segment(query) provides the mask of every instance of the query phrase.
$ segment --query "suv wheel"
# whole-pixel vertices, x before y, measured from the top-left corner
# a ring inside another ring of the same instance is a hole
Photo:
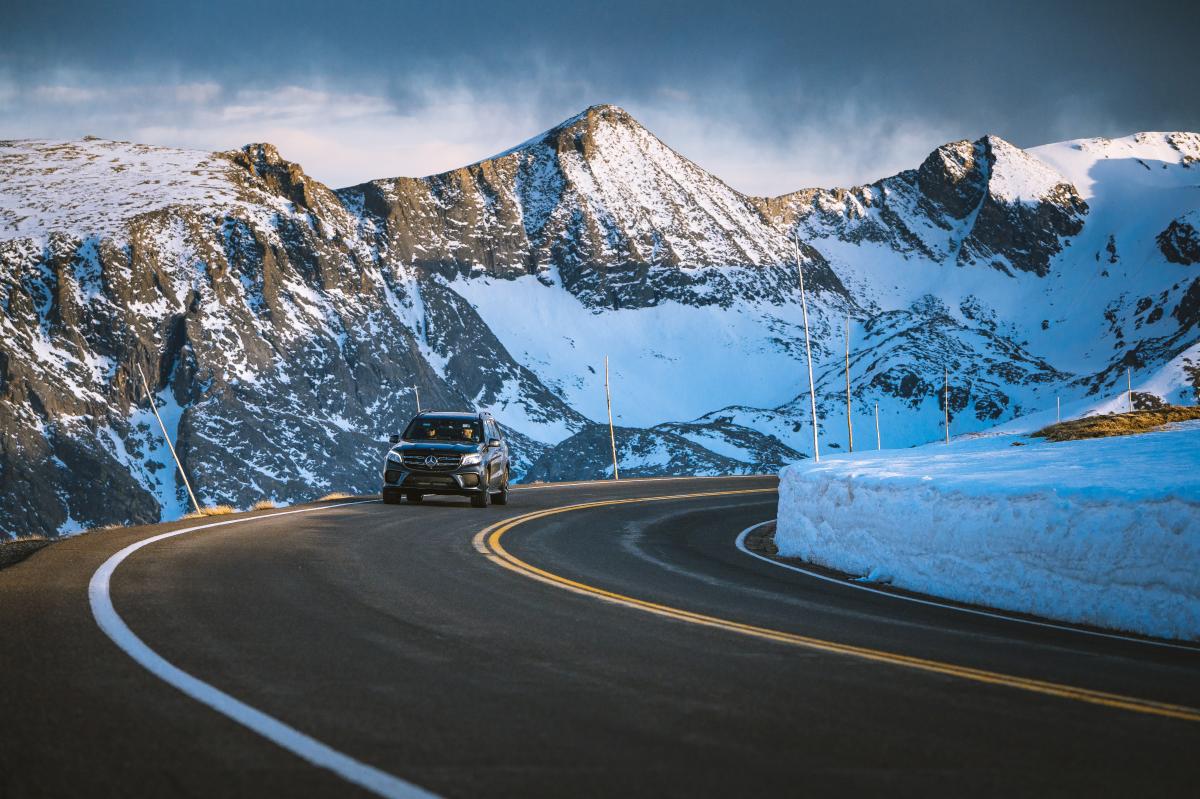
[[[485,483],[484,489],[479,493],[471,495],[470,499],[472,507],[477,508],[484,508],[488,506],[491,496]]]
[[[509,475],[506,468],[503,478],[500,491],[492,496],[492,502],[497,505],[507,505],[509,497]]]
[[[385,504],[400,504],[400,496],[397,494],[389,492],[383,493],[382,499]]]
[[[408,492],[405,497],[408,502],[413,503],[420,503],[423,499],[423,495],[419,492]]]

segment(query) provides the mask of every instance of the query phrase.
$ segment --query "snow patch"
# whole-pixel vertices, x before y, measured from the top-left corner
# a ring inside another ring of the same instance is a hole
[[[990,137],[991,152],[995,160],[990,173],[989,190],[993,197],[1010,202],[1036,203],[1051,193],[1058,185],[1068,183],[1068,179],[1046,163],[1001,139]]]
[[[1005,435],[906,450],[842,456],[788,466],[781,474],[777,544],[781,555],[804,560],[918,592],[1065,621],[1185,640],[1200,640],[1200,423],[1187,423],[1162,431],[1135,436],[1057,443]]]

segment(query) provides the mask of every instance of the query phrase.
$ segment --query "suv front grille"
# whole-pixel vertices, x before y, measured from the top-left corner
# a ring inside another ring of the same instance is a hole
[[[461,460],[461,455],[443,455],[416,453],[407,453],[402,455],[402,461],[405,467],[414,471],[437,472],[452,471],[459,467]]]

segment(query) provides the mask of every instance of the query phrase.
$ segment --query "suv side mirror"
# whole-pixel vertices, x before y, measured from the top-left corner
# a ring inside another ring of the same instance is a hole
[[[395,433],[389,436],[389,440],[391,444],[396,444],[400,443],[401,439],[401,435]]]
[[[488,440],[487,445],[490,448],[497,448],[501,446],[501,441],[497,438],[493,438]]]

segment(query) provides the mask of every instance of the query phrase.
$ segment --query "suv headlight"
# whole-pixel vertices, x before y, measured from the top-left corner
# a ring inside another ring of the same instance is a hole
[[[386,460],[390,463],[402,464],[402,458],[398,453],[394,452],[389,452],[387,456]]]
[[[482,459],[480,453],[471,453],[463,456],[461,463],[462,466],[468,466],[478,464],[480,463]]]

